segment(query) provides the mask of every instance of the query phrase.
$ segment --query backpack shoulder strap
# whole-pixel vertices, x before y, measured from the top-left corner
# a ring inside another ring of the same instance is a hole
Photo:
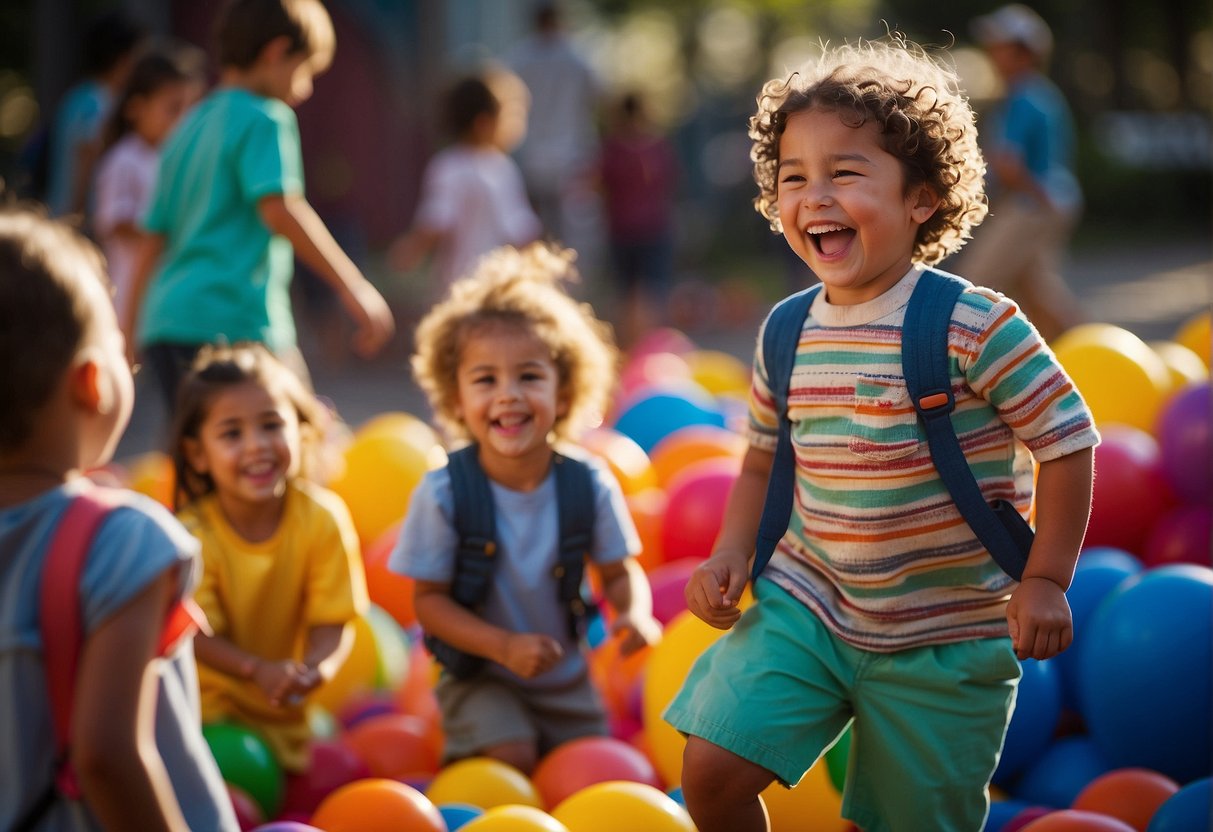
[[[474,608],[484,603],[490,589],[497,550],[493,499],[488,479],[478,461],[478,446],[473,444],[449,454],[448,461],[454,504],[454,520],[459,539],[451,591],[452,598],[465,607]]]
[[[758,531],[752,575],[756,579],[769,561],[779,541],[787,531],[795,492],[795,462],[791,439],[791,424],[787,417],[787,400],[800,334],[810,307],[822,287],[820,283],[784,299],[769,314],[763,333],[763,360],[779,420],[777,443]]]
[[[903,370],[912,403],[924,425],[933,462],[963,517],[991,556],[1008,575],[1019,581],[1026,561],[1026,549],[1021,541],[1014,540],[1004,523],[986,501],[965,457],[951,420],[955,402],[948,365],[948,333],[955,304],[965,289],[972,285],[960,277],[929,268],[923,272],[907,306],[902,333],[902,354]]]
[[[559,560],[552,574],[557,579],[560,599],[569,609],[571,633],[576,637],[580,629],[580,622],[588,610],[582,595],[582,583],[586,559],[592,550],[594,521],[596,513],[593,475],[588,463],[557,453],[554,457],[559,525]]]
[[[103,520],[115,508],[123,504],[122,492],[116,489],[88,486],[69,503],[52,536],[39,584],[39,622],[56,749],[57,785],[64,794],[75,798],[79,793],[73,774],[67,762],[76,674],[84,636],[84,627],[79,585],[93,540]]]

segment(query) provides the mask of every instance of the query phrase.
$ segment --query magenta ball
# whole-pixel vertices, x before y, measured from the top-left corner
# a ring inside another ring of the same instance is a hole
[[[738,467],[734,459],[713,459],[694,463],[685,468],[672,479],[667,490],[668,498],[666,513],[661,528],[662,549],[668,562],[684,558],[706,558],[710,555],[721,526],[725,508],[731,488],[738,475]]]
[[[699,557],[685,557],[661,564],[650,571],[648,575],[653,601],[653,616],[663,624],[667,624],[680,613],[686,610],[685,587],[692,573],[704,560]]]
[[[1140,556],[1147,536],[1155,523],[1177,500],[1163,473],[1158,442],[1146,432],[1126,425],[1114,424],[1102,430],[1102,443],[1094,451],[1095,474],[1090,518],[1084,543],[1086,547],[1106,546],[1119,548]]]
[[[1156,522],[1145,543],[1142,559],[1145,565],[1152,567],[1180,563],[1190,563],[1213,568],[1213,507],[1206,505],[1186,504],[1174,507],[1167,512]]]
[[[1159,441],[1162,470],[1168,482],[1183,501],[1195,504],[1208,505],[1213,498],[1213,419],[1210,384],[1206,381],[1187,385],[1164,404],[1154,431]]]

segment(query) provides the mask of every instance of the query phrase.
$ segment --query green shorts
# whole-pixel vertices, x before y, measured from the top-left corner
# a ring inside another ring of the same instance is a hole
[[[444,672],[436,685],[435,694],[441,710],[445,740],[443,764],[481,753],[486,748],[508,742],[534,742],[540,755],[565,742],[585,736],[605,736],[609,731],[602,701],[588,674],[559,689],[535,691],[512,684],[507,680],[483,674],[468,680],[458,680]]]
[[[773,582],[763,579],[754,587],[758,602],[699,658],[663,716],[682,733],[700,737],[771,771],[784,785],[796,784],[853,721],[853,731],[842,814],[869,832],[893,829],[922,829],[926,817],[932,830],[981,830],[988,807],[988,784],[997,764],[1021,671],[1008,638],[984,639],[881,653],[856,649],[830,632],[813,612]]]

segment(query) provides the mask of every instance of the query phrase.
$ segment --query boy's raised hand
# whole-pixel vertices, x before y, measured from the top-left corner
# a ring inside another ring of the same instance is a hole
[[[749,577],[749,560],[746,554],[726,550],[716,552],[695,569],[685,588],[684,593],[689,609],[704,622],[719,629],[730,629],[742,615],[738,604]]]

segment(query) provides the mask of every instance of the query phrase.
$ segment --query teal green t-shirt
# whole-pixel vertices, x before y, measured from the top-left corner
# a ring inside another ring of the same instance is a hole
[[[165,250],[144,299],[137,339],[141,345],[164,342],[190,344],[254,340],[278,351],[295,347],[296,335],[288,291],[293,272],[293,249],[285,238],[272,234],[259,217],[258,200],[268,195],[303,193],[303,174],[298,124],[293,110],[283,102],[236,88],[220,88],[204,99],[182,121],[165,145],[154,192],[145,218],[145,228],[164,237]]]

